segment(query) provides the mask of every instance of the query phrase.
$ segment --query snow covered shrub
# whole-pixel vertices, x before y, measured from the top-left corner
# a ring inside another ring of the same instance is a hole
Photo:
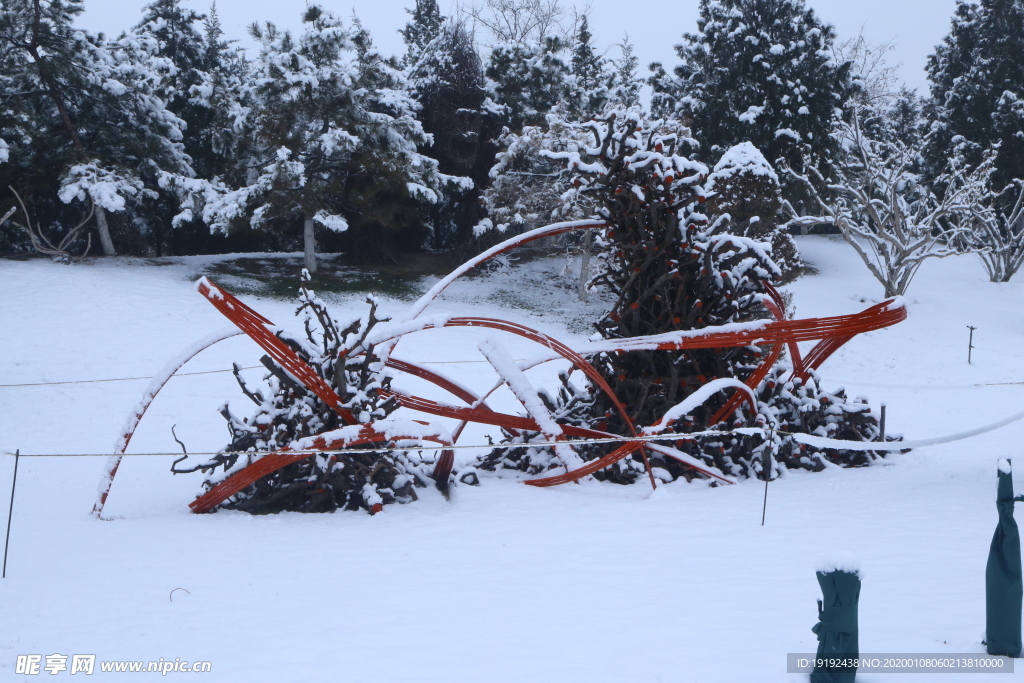
[[[496,156],[496,162],[489,172],[491,183],[482,194],[481,201],[487,216],[473,228],[475,243],[471,246],[477,253],[514,235],[560,220],[573,220],[591,216],[596,208],[592,198],[569,192],[572,188],[572,174],[560,161],[543,156],[544,150],[575,151],[586,145],[587,132],[567,123],[558,111],[547,116],[546,126],[527,126],[519,133],[513,133],[506,128],[498,140],[501,150]]]
[[[791,377],[791,368],[777,365],[757,387],[758,416],[754,419],[760,427],[773,427],[771,452],[773,471],[781,467],[821,471],[827,466],[826,462],[844,466],[862,466],[881,456],[879,452],[843,450],[807,446],[793,439],[791,433],[806,433],[829,438],[853,441],[874,441],[880,438],[879,423],[864,397],[848,399],[843,388],[831,393],[822,389],[818,375],[812,371],[806,381]],[[710,452],[717,466],[724,471],[737,475],[755,474],[762,479],[766,460],[764,439],[759,436],[729,434],[720,439],[706,440],[699,445],[694,442],[683,443],[678,449],[699,456]],[[724,424],[735,427],[748,426],[748,419],[743,411],[738,411]]]
[[[379,451],[388,443],[364,447],[365,452],[322,452],[289,465],[261,479],[224,502],[221,507],[257,513],[288,511],[314,512],[363,509],[374,511],[376,505],[411,502],[417,498],[414,488],[430,482],[428,469],[415,452],[398,450]],[[221,411],[228,424],[231,440],[223,453],[202,464],[186,469],[171,468],[175,474],[200,471],[212,475],[203,484],[208,489],[259,457],[243,453],[272,451],[300,446],[303,439],[345,426],[340,415],[267,355],[260,359],[269,371],[260,387],[247,383],[235,365],[235,375],[244,394],[258,406],[254,416],[240,419],[225,404]],[[342,327],[309,288],[309,273],[304,270],[297,314],[304,316],[305,340],[278,330],[277,334],[341,396],[344,405],[361,423],[383,420],[398,407],[394,399],[381,396],[391,383],[381,360],[369,345],[359,356],[345,351],[359,348],[380,319],[376,317],[376,303],[370,298],[367,316]]]
[[[611,311],[596,324],[595,342],[700,329],[750,321],[765,315],[766,285],[781,275],[771,256],[771,245],[748,236],[730,234],[728,214],[712,217],[706,203],[708,168],[677,153],[692,142],[686,130],[675,130],[660,121],[647,122],[637,112],[625,112],[583,125],[593,136],[594,144],[575,150],[545,152],[549,158],[563,160],[575,174],[575,191],[594,197],[609,228],[600,238],[602,270],[591,283],[606,286],[618,297]],[[877,423],[863,401],[848,402],[843,393],[822,393],[813,377],[806,382],[781,380],[779,367],[755,390],[759,398],[758,415],[751,415],[745,405],[713,421],[729,396],[719,392],[670,428],[681,435],[674,446],[732,475],[759,473],[765,438],[731,433],[687,440],[684,434],[714,428],[761,426],[861,440],[877,436]],[[685,352],[638,350],[599,353],[591,358],[638,428],[654,424],[672,408],[709,382],[719,378],[747,379],[768,352],[757,346],[685,350]],[[559,421],[617,434],[629,434],[629,429],[608,396],[591,386],[576,387],[564,375],[558,396],[541,396],[551,414]],[[534,473],[560,466],[560,460],[535,443],[546,440],[542,434],[507,432],[507,442],[524,446],[497,449],[482,462],[482,469],[508,468]],[[861,465],[874,455],[857,452],[807,452],[777,433],[779,461],[789,467],[823,469],[823,459],[847,465]],[[633,483],[645,470],[637,455],[595,473],[597,479]],[[697,473],[678,461],[649,450],[649,461],[660,479],[692,478]],[[618,445],[593,444],[579,447],[579,456],[588,461],[606,455]]]
[[[495,236],[498,242],[514,234],[526,231],[551,222],[561,204],[560,196],[569,188],[569,180],[560,163],[541,157],[539,152],[549,146],[543,128],[528,126],[519,134],[504,131],[498,141],[503,150],[496,155],[496,162],[489,172],[492,182],[481,198],[488,216],[474,228],[474,235],[479,238],[492,230],[499,234]]]
[[[777,175],[771,165],[751,142],[743,142],[727,150],[716,165],[705,186],[707,192],[709,212],[713,214],[729,213],[731,220],[729,232],[770,243],[772,258],[781,270],[780,282],[785,283],[796,278],[801,264],[796,244],[778,219],[782,206],[782,189]]]

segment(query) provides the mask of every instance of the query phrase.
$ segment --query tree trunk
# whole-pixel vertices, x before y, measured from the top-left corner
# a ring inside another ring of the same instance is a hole
[[[109,228],[105,211],[102,207],[96,206],[96,213],[97,228],[103,252],[105,256],[116,256],[117,254],[110,235]]]
[[[304,242],[304,251],[305,267],[311,274],[317,272],[317,267],[315,250],[314,223],[312,215],[308,211],[304,211],[304,230],[303,234]]]
[[[581,266],[579,278],[579,298],[583,303],[587,303],[588,295],[586,286],[589,279],[590,265],[590,255],[593,236],[591,230],[587,230],[584,235]]]

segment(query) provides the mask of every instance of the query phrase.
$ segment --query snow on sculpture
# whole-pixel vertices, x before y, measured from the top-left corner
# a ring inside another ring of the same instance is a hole
[[[732,348],[764,343],[772,348],[755,374],[744,384],[755,387],[774,365],[784,345],[795,351],[795,342],[820,340],[806,356],[797,356],[804,372],[819,366],[828,356],[856,334],[886,327],[907,318],[903,300],[891,299],[852,315],[789,321],[777,309],[777,320],[727,326],[723,329],[705,328],[700,333],[635,337],[576,350],[548,336],[513,322],[483,318],[434,318],[422,315],[430,303],[459,275],[494,256],[535,240],[568,232],[608,228],[603,221],[576,221],[543,227],[508,240],[463,265],[415,303],[406,319],[384,325],[376,341],[376,352],[387,367],[421,377],[467,404],[459,406],[383,388],[380,395],[427,416],[438,416],[525,431],[544,431],[536,418],[497,412],[486,406],[486,397],[477,396],[441,375],[393,356],[395,344],[429,327],[485,327],[535,341],[546,354],[519,367],[557,358],[567,359],[615,403],[619,402],[609,386],[583,354],[608,351],[628,353],[639,349],[670,351],[713,348]],[[301,439],[274,452],[253,454],[236,463],[229,475],[189,505],[194,512],[208,512],[261,479],[294,462],[366,444],[388,445],[392,448],[442,447],[456,444],[463,427],[447,432],[439,426],[423,421],[358,420],[312,368],[285,342],[280,328],[204,277],[197,284],[197,291],[264,349],[280,369],[324,401],[344,421],[344,427]],[[736,479],[681,451],[664,445],[636,440],[621,443],[607,456],[558,475],[524,481],[531,486],[551,486],[578,480],[639,451],[651,450],[674,459],[706,477],[722,483],[733,483]],[[94,514],[101,514],[121,457],[142,414],[178,365],[147,389],[147,399],[134,413],[104,476]],[[623,435],[598,429],[563,424],[559,426],[569,446],[573,439],[614,439]],[[455,454],[448,449],[436,461],[430,477],[443,488],[449,486]],[[632,424],[628,436],[657,433],[670,427],[666,421],[647,430]],[[204,341],[203,349],[230,335],[223,332]],[[190,348],[190,357],[202,349]]]
[[[253,511],[354,509],[379,510],[383,504],[415,500],[415,489],[431,480],[444,492],[454,482],[454,447],[469,423],[500,427],[506,439],[479,464],[483,469],[516,469],[533,476],[523,483],[545,488],[590,476],[620,482],[699,477],[726,484],[750,475],[772,477],[778,466],[821,470],[830,462],[856,467],[878,456],[873,448],[841,448],[877,443],[877,426],[866,402],[819,390],[813,371],[856,334],[891,326],[907,317],[903,299],[892,298],[856,314],[803,320],[787,320],[783,299],[770,282],[779,272],[770,257],[771,244],[726,232],[729,215],[705,215],[707,167],[675,153],[682,136],[629,112],[588,123],[596,145],[550,154],[576,173],[575,190],[593,194],[602,218],[556,223],[508,239],[455,269],[395,320],[377,320],[372,303],[368,316],[345,327],[335,322],[304,284],[300,309],[306,313],[306,339],[291,335],[204,277],[197,284],[197,291],[266,352],[263,362],[271,373],[267,390],[241,387],[260,408],[248,421],[226,413],[234,440],[225,452],[186,471],[218,472],[190,507],[197,513],[227,507]],[[491,259],[537,239],[593,230],[606,269],[598,277],[618,298],[588,343],[576,347],[512,321],[479,317],[429,316],[429,305],[457,278]],[[482,327],[494,333],[479,348],[496,373],[494,388],[481,395],[396,354],[426,328]],[[560,358],[586,379],[582,389],[564,372],[557,398],[528,381],[522,372]],[[412,395],[393,387],[385,368],[421,378],[449,395]],[[510,334],[537,344],[537,354],[517,364],[503,347],[500,336]],[[526,414],[501,413],[487,405],[490,394],[508,385]],[[111,462],[96,513],[100,513],[119,458]],[[431,468],[414,451],[441,449]],[[420,414],[422,419],[394,419],[398,406]],[[138,419],[132,419],[118,448],[122,454]],[[456,479],[471,484],[477,475],[469,468]],[[432,420],[439,417],[457,421],[450,430]],[[818,341],[808,353],[801,353],[798,342]],[[829,443],[807,445],[813,434]],[[790,369],[778,362],[788,350]]]

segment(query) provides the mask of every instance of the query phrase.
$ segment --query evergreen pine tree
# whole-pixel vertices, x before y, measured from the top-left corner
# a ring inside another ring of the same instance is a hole
[[[86,87],[86,74],[74,66],[85,48],[86,36],[74,30],[73,21],[84,10],[80,0],[59,0],[45,4],[39,0],[14,0],[0,5],[0,98],[4,105],[0,111],[0,136],[10,142],[6,155],[10,162],[0,173],[5,186],[16,187],[36,213],[34,222],[53,221],[61,213],[55,201],[59,178],[74,162],[84,160],[85,150],[75,117],[74,100]],[[114,253],[105,217],[96,216],[104,251]]]
[[[921,98],[913,91],[904,86],[886,108],[885,115],[890,140],[896,141],[912,149],[919,149],[923,142],[926,125],[923,116],[924,104]]]
[[[86,160],[71,167],[62,182],[60,197],[65,202],[89,199],[97,204],[97,216],[103,216],[101,209],[121,214],[122,239],[135,240],[135,244],[128,243],[128,252],[150,253],[154,227],[162,222],[159,209],[160,190],[176,178],[191,179],[195,174],[183,144],[186,123],[168,108],[161,87],[176,68],[159,54],[159,40],[146,29],[136,29],[111,42],[101,36],[91,41],[80,63],[89,75],[88,87],[76,104],[76,115],[87,154]],[[167,203],[168,213],[173,212],[173,204]]]
[[[206,44],[199,27],[206,17],[182,6],[181,0],[157,0],[144,7],[142,18],[136,27],[136,31],[146,31],[157,40],[156,56],[170,62],[175,67],[164,72],[157,90],[169,110],[186,123],[182,142],[195,168],[197,161],[205,161],[209,156],[210,145],[207,139],[207,130],[211,122],[210,109],[192,101],[191,90],[205,81]],[[150,241],[157,255],[176,250],[170,246],[173,242],[179,251],[190,251],[189,245],[171,235],[174,223],[181,229],[183,220],[173,220],[178,199],[172,188],[160,189],[159,196],[150,206],[145,219],[150,231]],[[204,227],[199,220],[193,220],[189,233],[197,232],[202,235]]]
[[[686,34],[676,50],[682,62],[670,76],[660,64],[654,64],[650,83],[655,90],[654,108],[656,115],[677,117],[693,129],[706,154],[715,157],[739,142],[750,141],[772,162],[783,157],[793,168],[801,165],[806,147],[812,149],[812,161],[827,160],[837,149],[829,134],[838,109],[842,107],[851,92],[850,65],[834,61],[831,50],[835,35],[831,26],[823,24],[803,0],[701,0],[697,34]]]
[[[416,145],[425,143],[424,131],[414,115],[416,105],[405,92],[403,76],[374,49],[367,33],[358,25],[348,29],[320,5],[310,5],[303,14],[304,31],[298,39],[268,23],[265,27],[253,26],[251,32],[264,45],[253,75],[252,133],[247,154],[237,160],[248,176],[242,187],[209,198],[203,216],[214,229],[226,230],[244,216],[252,227],[276,229],[288,234],[301,224],[307,270],[316,271],[315,225],[336,233],[349,231],[350,241],[368,257],[388,257],[397,231],[410,222],[410,197],[436,198],[436,162],[419,154]]]
[[[946,168],[948,158],[962,154],[972,166],[980,163],[986,151],[998,144],[994,181],[1000,188],[1014,178],[1024,177],[1024,36],[1024,4],[1019,0],[981,0],[979,5],[959,0],[950,32],[929,58],[927,69],[931,84],[932,98],[927,113],[930,125],[925,154],[931,177],[939,176]]]
[[[11,75],[18,82],[19,112],[31,111],[31,125],[17,150],[18,166],[46,175],[50,180],[59,179],[58,197],[64,202],[94,203],[97,226],[104,254],[116,254],[107,219],[108,212],[121,212],[127,204],[151,201],[160,179],[167,174],[187,176],[193,173],[181,144],[183,122],[167,109],[157,87],[173,66],[157,57],[157,40],[146,31],[133,31],[113,41],[73,28],[73,20],[83,9],[77,0],[14,0],[0,7],[0,60],[18,70]]]
[[[52,169],[63,167],[71,141],[61,129],[59,120],[53,121],[48,115],[52,100],[30,95],[40,85],[33,72],[29,53],[17,46],[23,26],[14,13],[15,5],[0,6],[0,191],[0,216],[16,201],[6,188],[13,187],[25,198],[35,224],[52,224],[58,219],[62,205],[56,201],[56,179]],[[32,247],[26,235],[9,220],[0,226],[0,248],[12,251],[28,250]],[[35,145],[36,140],[51,138],[49,145]]]
[[[167,236],[167,251],[172,254],[195,253],[214,253],[225,250],[242,251],[276,246],[250,239],[254,236],[237,233],[230,235],[210,229],[197,213],[201,196],[214,181],[234,186],[245,184],[244,170],[235,162],[247,154],[246,142],[250,137],[251,81],[250,67],[243,50],[224,39],[215,2],[202,20],[202,33],[199,48],[200,59],[193,68],[184,100],[172,101],[170,105],[187,124],[183,142],[196,174],[197,182],[176,183],[175,189],[181,200],[181,211],[173,216],[172,227]]]
[[[174,66],[163,80],[160,87],[161,94],[171,110],[180,115],[188,104],[190,88],[200,82],[199,73],[203,66],[205,49],[204,39],[197,26],[207,18],[183,6],[181,0],[156,0],[143,8],[143,16],[135,29],[146,31],[158,41],[156,55],[171,62]]]
[[[411,92],[420,106],[419,117],[425,132],[433,138],[429,145],[421,146],[421,151],[438,161],[439,172],[453,178],[442,193],[441,200],[425,210],[432,218],[432,245],[436,250],[463,244],[471,237],[473,226],[481,219],[480,192],[488,183],[488,171],[495,154],[493,139],[499,131],[500,118],[495,106],[488,97],[482,62],[471,35],[462,22],[449,21],[443,26],[439,35],[427,45],[409,74]]]
[[[446,18],[441,14],[436,0],[415,0],[415,6],[413,10],[406,9],[407,13],[411,15],[412,19],[404,28],[399,30],[407,47],[407,52],[404,58],[404,64],[409,67],[415,65],[428,45],[432,41],[441,33]]]
[[[505,107],[505,122],[512,131],[518,131],[528,125],[543,125],[546,115],[559,102],[569,98],[571,88],[570,69],[564,58],[564,43],[560,38],[551,36],[538,43],[511,43],[498,45],[492,51],[486,71],[487,77],[493,81],[494,100]]]
[[[622,55],[614,64],[615,68],[612,88],[608,98],[614,106],[627,109],[638,106],[640,102],[640,93],[643,83],[638,74],[639,61],[634,52],[634,47],[627,35],[619,45]]]
[[[574,38],[570,63],[570,72],[574,80],[571,96],[568,101],[568,112],[570,116],[579,119],[587,119],[600,115],[609,98],[609,86],[612,76],[608,73],[606,60],[596,52],[592,44],[592,36],[589,27],[587,14],[583,14],[580,18],[577,31]]]

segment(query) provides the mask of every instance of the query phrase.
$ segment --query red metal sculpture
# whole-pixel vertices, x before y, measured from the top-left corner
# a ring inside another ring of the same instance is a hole
[[[712,424],[722,421],[745,399],[754,406],[752,392],[771,369],[787,346],[794,366],[793,377],[804,379],[853,336],[893,325],[908,316],[901,299],[891,299],[852,315],[787,321],[781,296],[772,286],[766,285],[770,298],[765,305],[776,319],[653,336],[601,341],[578,351],[540,332],[512,322],[488,318],[460,317],[445,320],[443,327],[473,326],[503,331],[540,344],[550,353],[533,364],[561,358],[585,374],[595,387],[606,393],[635,438],[640,434],[609,385],[585,357],[587,353],[622,352],[645,349],[677,350],[766,345],[771,349],[743,385],[736,381],[733,395],[712,418]],[[388,367],[422,378],[467,404],[455,406],[389,389],[384,395],[396,397],[401,406],[427,414],[460,420],[450,443],[438,436],[399,436],[382,434],[369,422],[346,439],[317,438],[310,448],[295,453],[285,450],[266,455],[225,479],[190,504],[193,512],[207,512],[257,480],[293,462],[312,455],[311,451],[326,451],[405,438],[430,441],[450,448],[469,422],[499,426],[509,431],[543,431],[535,417],[496,412],[486,405],[486,398],[503,383],[479,397],[456,383],[418,365],[390,356],[399,341],[429,326],[416,322],[430,303],[455,279],[484,261],[528,242],[569,232],[608,227],[603,221],[576,221],[547,226],[507,240],[459,267],[418,300],[406,317],[391,327],[394,336],[376,340]],[[197,284],[198,291],[302,384],[337,411],[347,425],[358,425],[357,420],[341,403],[341,399],[323,379],[274,333],[274,324],[204,277]],[[717,480],[732,483],[731,478],[680,451],[651,442],[632,440],[625,442],[609,454],[563,474],[525,481],[529,485],[545,487],[576,481],[639,451],[654,487],[655,481],[646,457],[646,448],[676,459]],[[154,384],[126,426],[117,454],[111,460],[93,514],[100,515],[122,455],[142,415],[163,384],[183,362]],[[560,438],[571,437],[591,439],[618,438],[622,435],[562,424]],[[454,451],[445,448],[434,469],[434,480],[446,484],[453,467]],[[670,429],[673,421],[664,419],[642,431],[648,436]],[[806,356],[801,354],[796,342],[819,341]],[[200,350],[233,334],[220,334]]]

